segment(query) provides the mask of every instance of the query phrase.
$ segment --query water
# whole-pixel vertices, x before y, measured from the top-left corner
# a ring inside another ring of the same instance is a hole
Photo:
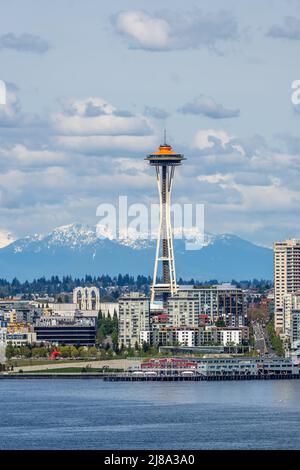
[[[200,449],[300,449],[300,381],[207,382],[151,383],[140,382],[130,383],[124,382],[112,383],[99,380],[0,380],[0,449]]]

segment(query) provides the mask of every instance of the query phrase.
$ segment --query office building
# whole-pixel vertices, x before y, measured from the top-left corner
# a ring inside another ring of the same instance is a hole
[[[78,317],[73,318],[71,317],[51,316],[53,317],[41,317],[34,326],[34,330],[37,336],[37,341],[59,345],[60,344],[80,346],[91,346],[95,345],[96,337],[96,322],[94,318]]]

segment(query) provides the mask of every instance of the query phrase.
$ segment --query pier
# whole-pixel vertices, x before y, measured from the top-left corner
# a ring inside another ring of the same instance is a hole
[[[287,374],[253,375],[220,375],[216,376],[194,375],[189,376],[175,375],[147,376],[137,376],[130,374],[105,374],[73,373],[51,373],[29,374],[24,373],[22,374],[0,374],[0,379],[23,380],[48,379],[95,379],[113,382],[120,382],[124,381],[129,382],[159,382],[206,381],[238,381],[261,380],[291,380],[300,379],[300,374]]]
[[[120,375],[112,375],[103,377],[105,381],[166,381],[170,382],[177,381],[225,381],[258,380],[284,380],[299,379],[300,375],[298,374],[255,375],[231,375],[209,376],[202,375],[186,376],[176,375],[154,376],[144,376]]]

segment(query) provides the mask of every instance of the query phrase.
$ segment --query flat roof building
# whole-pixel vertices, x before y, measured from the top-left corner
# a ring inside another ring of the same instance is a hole
[[[60,317],[43,317],[37,321],[34,327],[34,330],[37,336],[37,341],[41,342],[45,342],[53,344],[69,344],[81,346],[91,346],[95,345],[96,337],[96,323],[95,319],[91,318],[72,319],[67,317],[64,318]]]

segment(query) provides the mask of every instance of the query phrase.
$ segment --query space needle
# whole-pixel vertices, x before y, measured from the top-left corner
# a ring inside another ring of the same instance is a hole
[[[156,248],[156,252],[154,268],[153,281],[151,288],[151,302],[154,302],[157,297],[162,298],[164,307],[166,306],[167,300],[170,295],[172,296],[177,293],[177,288],[173,241],[173,236],[171,222],[171,193],[174,176],[175,167],[179,165],[185,160],[184,156],[173,151],[172,147],[166,142],[166,130],[164,133],[164,143],[159,147],[158,151],[150,154],[146,158],[151,166],[155,166],[160,206],[159,221],[159,225]],[[161,266],[161,282],[158,282],[158,274]]]

